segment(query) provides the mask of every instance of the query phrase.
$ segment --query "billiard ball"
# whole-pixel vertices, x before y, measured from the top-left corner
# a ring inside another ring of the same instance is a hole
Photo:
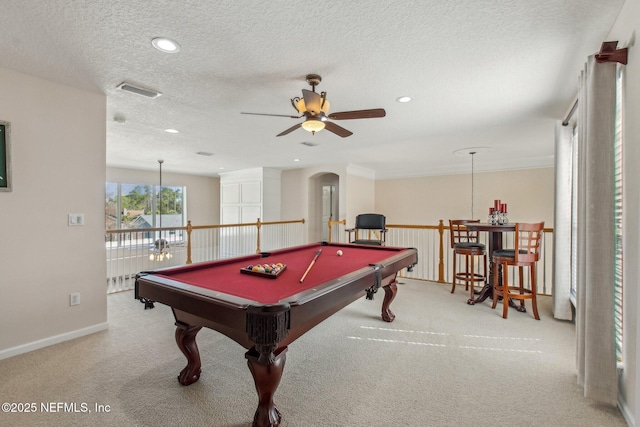
[[[342,250],[339,250],[336,252],[338,256],[342,256],[343,254]]]

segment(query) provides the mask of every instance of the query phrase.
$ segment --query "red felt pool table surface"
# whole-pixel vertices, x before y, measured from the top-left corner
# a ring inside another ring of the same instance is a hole
[[[262,304],[274,304],[286,300],[292,296],[363,268],[368,268],[406,249],[402,248],[343,245],[336,244],[326,245],[317,243],[270,252],[265,258],[259,254],[228,260],[214,261],[157,271],[153,274],[189,285],[256,301]],[[286,265],[286,269],[275,279],[241,273],[241,269],[251,265],[281,263]],[[319,249],[323,250],[301,284],[300,281]],[[338,250],[343,252],[342,256],[337,255]]]

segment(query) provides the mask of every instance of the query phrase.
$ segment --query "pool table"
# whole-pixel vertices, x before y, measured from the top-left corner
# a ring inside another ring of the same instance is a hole
[[[253,426],[278,426],[282,417],[272,399],[282,376],[288,345],[328,317],[362,296],[372,299],[378,288],[383,287],[382,320],[392,322],[395,316],[389,307],[397,292],[396,274],[405,267],[410,271],[418,262],[416,249],[320,242],[271,252],[143,272],[136,276],[135,297],[151,309],[155,301],[170,306],[174,314],[176,327],[175,338],[178,346],[187,359],[187,364],[177,378],[182,385],[189,385],[198,380],[201,372],[201,362],[195,336],[203,326],[212,329],[227,336],[248,350],[245,355],[254,380],[259,402],[253,421]],[[278,263],[285,265],[274,278],[263,272],[247,272],[249,266]]]

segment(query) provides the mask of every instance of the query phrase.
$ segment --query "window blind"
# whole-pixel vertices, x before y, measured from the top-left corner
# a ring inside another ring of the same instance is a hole
[[[614,295],[615,335],[616,355],[618,362],[622,362],[623,322],[623,104],[622,100],[623,90],[623,77],[622,68],[618,67],[616,86],[616,105],[615,128],[614,155],[614,228],[615,235],[614,240]]]

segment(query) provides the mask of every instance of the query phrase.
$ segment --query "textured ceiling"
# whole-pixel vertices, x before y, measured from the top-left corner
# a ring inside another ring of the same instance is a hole
[[[286,169],[347,162],[373,170],[377,179],[469,171],[469,156],[454,155],[454,151],[470,147],[490,147],[493,151],[475,155],[476,171],[552,166],[554,122],[562,117],[575,97],[578,75],[587,56],[598,51],[624,0],[521,0],[505,1],[471,0],[450,1],[408,0],[384,1],[360,0],[315,2],[288,0],[256,1],[154,0],[2,0],[0,15],[0,66],[79,88],[107,94],[107,166],[157,170],[157,159],[165,159],[163,170],[214,176],[222,172],[258,167]],[[240,115],[244,112],[296,115],[289,100],[309,88],[304,75],[317,72],[323,79],[317,90],[326,92],[333,112],[375,108],[387,109],[385,118],[341,121],[337,123],[355,133],[346,139],[324,130],[314,135],[300,129],[280,138],[275,136],[303,119]],[[163,95],[153,101],[115,88],[123,81],[158,90]],[[172,37],[182,45],[180,53],[164,54],[151,47],[151,39],[158,36]],[[394,100],[405,94],[414,101],[402,105]],[[179,129],[178,135],[164,132],[167,128]],[[206,158],[196,152],[214,153]]]

